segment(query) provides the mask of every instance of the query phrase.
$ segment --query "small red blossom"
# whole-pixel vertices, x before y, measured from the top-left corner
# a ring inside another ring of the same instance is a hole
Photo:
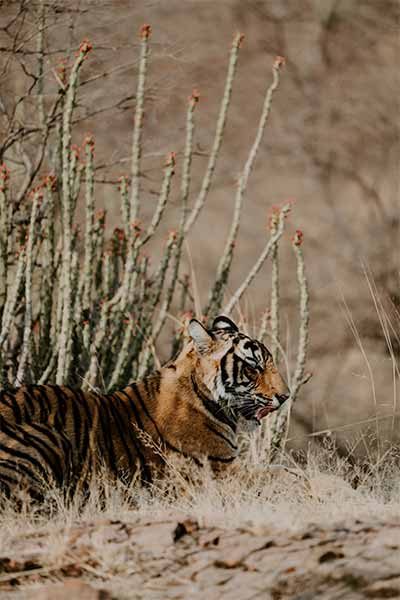
[[[175,241],[177,238],[178,234],[177,230],[171,230],[170,232],[169,230],[168,239],[170,241]]]
[[[193,104],[199,103],[200,95],[197,89],[193,89],[192,92],[191,96],[189,96],[189,101],[194,103]]]
[[[166,157],[165,166],[175,166],[176,162],[176,153],[174,152],[169,152]]]
[[[272,205],[270,213],[268,217],[268,226],[270,230],[274,230],[276,228],[279,218],[281,210],[281,208],[277,205]]]
[[[78,145],[74,144],[72,144],[70,150],[71,148],[71,153],[73,153],[77,159],[79,158],[80,154],[80,149]]]
[[[129,312],[131,313],[128,313],[127,318],[122,321],[125,324],[129,325],[133,328],[137,327],[138,326],[138,322],[135,317],[135,315],[133,312]]]
[[[285,66],[286,60],[284,57],[280,56],[276,56],[274,63],[274,68],[279,69],[283,66]]]
[[[43,184],[39,184],[39,185],[31,190],[29,194],[30,199],[33,200],[33,198],[37,195],[39,200],[42,200],[43,196]]]
[[[43,177],[43,186],[47,188],[49,190],[53,192],[56,191],[57,187],[57,179],[55,175],[53,174],[49,174]]]
[[[143,24],[140,29],[140,36],[143,41],[143,39],[147,39],[151,36],[152,30],[151,26],[148,24]]]
[[[105,227],[106,210],[102,209],[101,209],[97,211],[95,215],[95,218],[101,228],[104,229]]]
[[[292,242],[295,246],[299,246],[302,244],[303,240],[303,233],[301,230],[297,229],[295,232],[295,233],[292,238]]]
[[[125,191],[127,190],[128,182],[129,179],[127,175],[123,175],[119,177],[116,183],[117,183],[117,187],[119,191],[123,190]]]
[[[10,177],[10,171],[8,167],[4,163],[0,165],[0,184],[5,185],[8,181]]]
[[[79,47],[79,53],[84,55],[86,57],[87,54],[92,50],[92,46],[91,42],[87,39],[84,39],[81,43]]]
[[[131,228],[134,232],[135,237],[139,237],[141,234],[142,230],[141,226],[141,222],[138,220],[134,220],[130,225]]]
[[[291,209],[294,207],[297,201],[295,197],[289,197],[281,204],[285,205],[289,204]]]
[[[86,133],[83,142],[83,146],[89,148],[87,149],[93,150],[95,146],[95,143],[94,138],[92,133]]]
[[[113,233],[116,239],[121,242],[125,240],[125,233],[123,229],[119,228],[115,228]]]

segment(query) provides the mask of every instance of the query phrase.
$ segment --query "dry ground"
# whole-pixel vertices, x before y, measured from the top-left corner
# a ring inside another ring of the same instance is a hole
[[[204,473],[203,481],[195,485],[180,478],[177,469],[170,480],[151,493],[138,490],[133,493],[117,489],[113,486],[106,487],[100,510],[98,492],[94,491],[86,506],[79,513],[75,507],[64,508],[61,503],[54,514],[45,516],[34,513],[16,515],[10,508],[3,511],[0,544],[0,596],[2,600],[83,598],[89,600],[101,599],[228,598],[298,599],[327,598],[400,598],[400,474],[393,459],[388,456],[367,469],[348,466],[348,462],[336,459],[329,449],[321,456],[310,455],[306,466],[294,466],[291,473],[279,469],[272,474],[259,466],[249,465],[234,479],[217,482]]]

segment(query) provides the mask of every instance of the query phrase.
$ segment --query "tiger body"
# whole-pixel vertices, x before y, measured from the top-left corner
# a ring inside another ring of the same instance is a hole
[[[176,359],[157,372],[141,381],[109,394],[78,390],[63,386],[43,385],[23,386],[13,393],[3,391],[0,395],[0,495],[11,497],[16,490],[24,488],[32,498],[42,498],[43,483],[53,483],[72,494],[79,484],[85,485],[104,467],[114,476],[128,483],[136,479],[148,484],[163,471],[167,454],[182,454],[200,463],[208,460],[216,471],[227,468],[238,454],[237,433],[241,422],[255,425],[265,416],[278,408],[287,397],[287,387],[278,372],[267,349],[261,343],[242,334],[227,317],[218,317],[210,331],[193,319],[189,327],[191,339]]]

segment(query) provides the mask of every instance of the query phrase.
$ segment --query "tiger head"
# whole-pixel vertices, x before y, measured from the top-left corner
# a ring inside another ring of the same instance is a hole
[[[214,320],[211,330],[206,329],[197,319],[192,319],[189,324],[189,334],[193,342],[193,351],[195,362],[194,376],[196,381],[201,381],[213,399],[225,413],[232,417],[236,423],[240,421],[246,430],[250,430],[260,424],[262,418],[279,408],[289,397],[288,387],[276,368],[271,354],[263,343],[240,332],[237,326],[228,317],[220,316]]]

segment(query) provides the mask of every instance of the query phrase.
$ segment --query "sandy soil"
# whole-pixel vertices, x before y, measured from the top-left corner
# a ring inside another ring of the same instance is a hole
[[[102,519],[64,529],[60,525],[60,538],[65,549],[61,560],[56,551],[52,557],[42,553],[47,542],[41,534],[22,535],[8,552],[0,557],[0,596],[3,600],[84,598],[88,600],[138,598],[154,599],[175,598],[216,600],[223,598],[253,599],[258,598],[279,600],[289,598],[304,600],[315,598],[337,599],[400,598],[400,519],[369,522],[353,520],[324,527],[309,524],[297,532],[258,527],[224,529],[205,525],[193,519],[169,517],[159,521],[144,519],[134,521]],[[100,544],[104,550],[99,558]]]

